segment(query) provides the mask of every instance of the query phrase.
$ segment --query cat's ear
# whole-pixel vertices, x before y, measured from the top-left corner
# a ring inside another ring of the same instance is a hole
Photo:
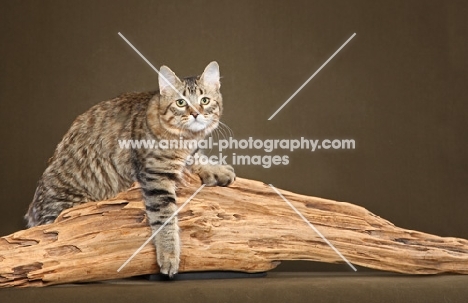
[[[217,62],[213,61],[208,64],[203,73],[201,77],[201,80],[204,86],[210,87],[215,89],[219,89],[220,87],[220,77],[219,66]]]
[[[160,94],[162,95],[166,95],[171,93],[175,91],[174,90],[171,86],[176,87],[177,84],[181,82],[180,80],[171,69],[166,66],[161,66],[159,72],[159,78],[158,76],[159,82]]]

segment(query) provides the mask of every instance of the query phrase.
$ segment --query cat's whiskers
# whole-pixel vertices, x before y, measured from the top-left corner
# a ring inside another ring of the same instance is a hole
[[[219,129],[224,131],[225,129],[228,133],[230,138],[231,137],[234,137],[234,133],[230,127],[226,124],[220,121],[219,122],[218,130]]]
[[[226,124],[220,121],[219,120],[220,125],[228,130],[231,137],[234,137],[234,133],[232,129]]]
[[[226,137],[224,132],[223,132],[218,128],[217,127],[214,131],[216,134],[218,138],[218,142],[221,138],[222,136],[222,139],[227,139],[227,137]]]

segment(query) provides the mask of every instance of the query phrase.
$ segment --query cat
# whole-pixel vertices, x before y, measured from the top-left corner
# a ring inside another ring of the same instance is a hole
[[[202,75],[180,79],[167,66],[161,66],[159,74],[159,90],[154,92],[134,93],[126,93],[114,99],[97,104],[76,119],[57,147],[53,156],[38,183],[33,200],[25,217],[29,227],[52,223],[63,210],[85,202],[105,200],[130,187],[134,181],[138,181],[141,185],[148,221],[154,233],[176,210],[176,185],[182,181],[188,157],[198,152],[195,145],[182,149],[123,149],[119,147],[118,140],[177,140],[181,138],[189,140],[201,140],[218,127],[223,109],[223,102],[220,90],[219,64],[214,61],[207,65]],[[179,265],[180,247],[177,218],[173,218],[154,238],[160,272],[172,277],[177,273]],[[235,180],[234,169],[228,165],[195,165],[189,168],[199,175],[203,183],[209,186],[227,186]]]

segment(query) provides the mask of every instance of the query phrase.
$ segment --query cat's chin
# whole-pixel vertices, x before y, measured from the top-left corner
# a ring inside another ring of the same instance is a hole
[[[206,125],[203,123],[196,121],[194,121],[186,128],[192,132],[197,133],[198,133],[205,130],[206,129]]]

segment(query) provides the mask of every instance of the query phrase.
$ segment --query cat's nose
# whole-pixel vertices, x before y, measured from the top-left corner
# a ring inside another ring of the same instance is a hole
[[[192,112],[191,115],[196,119],[199,114],[196,112]]]

